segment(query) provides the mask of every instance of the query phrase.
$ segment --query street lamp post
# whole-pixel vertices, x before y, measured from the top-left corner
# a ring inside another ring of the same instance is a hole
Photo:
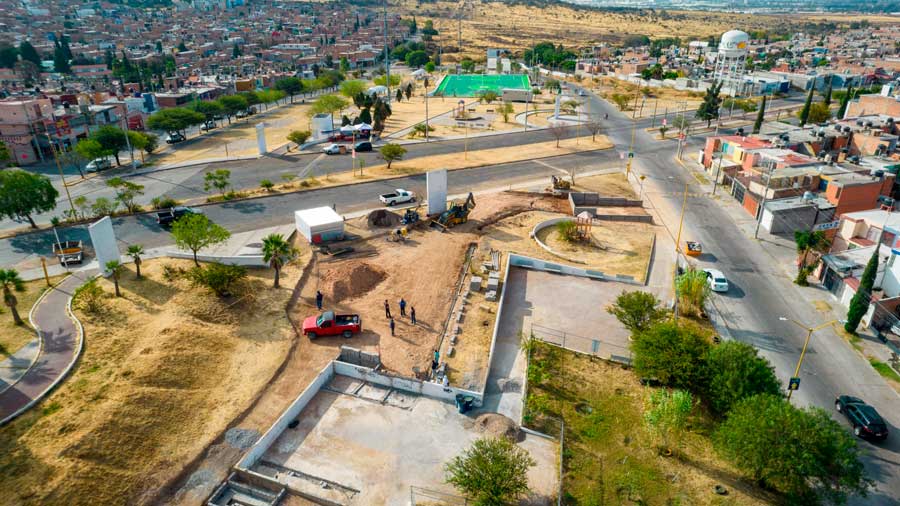
[[[837,320],[832,320],[815,327],[808,327],[790,318],[784,317],[779,317],[779,320],[784,321],[789,321],[797,325],[808,332],[807,333],[792,379],[788,389],[787,399],[791,400],[792,392],[799,387],[799,375],[802,364],[804,358],[813,332],[834,324],[838,322]]]
[[[724,157],[724,153],[720,153],[718,157],[718,162],[715,176],[714,181],[714,187],[712,191],[712,195],[715,195],[716,190],[720,173],[722,162]]]

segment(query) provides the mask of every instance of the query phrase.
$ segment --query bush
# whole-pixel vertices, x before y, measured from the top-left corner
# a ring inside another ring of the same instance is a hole
[[[676,288],[678,297],[679,311],[683,314],[687,314],[700,315],[704,308],[705,303],[710,293],[710,289],[707,279],[707,274],[703,271],[691,267],[685,272],[676,278]]]
[[[270,191],[274,188],[274,184],[271,180],[265,179],[264,179],[260,181],[260,187],[266,190],[266,191]]]
[[[97,314],[102,312],[107,308],[104,300],[105,293],[98,283],[98,279],[95,278],[76,289],[74,293],[73,299],[75,307],[84,311],[89,314]]]
[[[842,503],[852,494],[864,494],[872,485],[859,458],[860,452],[852,435],[820,408],[800,410],[781,397],[763,394],[750,397],[738,402],[714,435],[714,443],[718,451],[752,479],[787,495],[789,504],[819,504],[823,502]]]
[[[223,264],[215,262],[205,267],[194,267],[189,273],[190,278],[195,285],[204,287],[221,297],[232,295],[232,290],[238,282],[247,276],[246,268],[240,266]]]
[[[576,222],[569,220],[558,222],[556,225],[557,232],[562,240],[572,243],[581,241]]]
[[[708,382],[706,389],[706,398],[712,410],[720,415],[726,413],[739,401],[758,394],[780,395],[781,387],[772,367],[767,360],[759,356],[755,348],[745,343],[734,341],[726,341],[710,350],[707,365]]]
[[[474,442],[471,447],[445,465],[446,481],[454,486],[461,492],[474,499],[473,504],[477,506],[504,506],[516,501],[520,496],[528,491],[527,470],[536,464],[527,451],[505,438],[484,438]]]
[[[676,388],[698,391],[703,387],[710,344],[705,338],[690,329],[667,322],[657,324],[636,336],[631,345],[633,353],[635,371],[642,377],[655,378],[664,384]]]
[[[665,318],[666,313],[656,296],[648,292],[639,291],[623,292],[605,310],[610,314],[614,315],[633,335],[639,334]]]
[[[175,207],[179,205],[178,201],[170,197],[164,196],[159,196],[151,199],[151,205],[153,210],[167,209]]]
[[[658,389],[651,394],[650,405],[644,415],[644,419],[649,428],[659,436],[666,450],[671,448],[673,438],[676,446],[684,429],[693,406],[693,399],[690,393],[680,390],[669,391],[665,389]]]

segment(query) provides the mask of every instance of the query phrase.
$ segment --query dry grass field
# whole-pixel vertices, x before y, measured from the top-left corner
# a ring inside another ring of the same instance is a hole
[[[271,270],[253,270],[231,299],[218,298],[180,276],[166,276],[166,270],[190,269],[191,261],[161,259],[144,261],[142,280],[137,280],[131,265],[121,275],[122,298],[114,298],[111,280],[98,281],[105,293],[103,309],[93,313],[75,310],[84,325],[86,345],[82,357],[70,377],[40,405],[0,430],[0,505],[118,505],[151,503],[156,492],[217,437],[259,394],[286,357],[295,336],[284,309],[301,272],[297,266],[288,266],[283,274],[281,289],[273,289]],[[255,436],[237,438],[239,445]],[[299,263],[310,258],[308,248]]]
[[[463,55],[478,60],[484,60],[484,50],[489,47],[508,48],[518,53],[537,42],[550,41],[570,47],[583,47],[602,42],[616,44],[633,34],[643,34],[651,38],[678,37],[685,39],[717,36],[737,26],[745,30],[767,29],[775,30],[787,23],[784,17],[777,16],[706,12],[676,11],[610,12],[582,9],[561,5],[534,6],[514,5],[493,1],[474,0],[466,2],[462,22]],[[444,47],[443,62],[457,61],[459,55],[453,52],[457,43],[457,18],[460,2],[444,1],[396,0],[392,10],[404,16],[415,15],[420,24],[430,18],[439,32],[438,40]]]

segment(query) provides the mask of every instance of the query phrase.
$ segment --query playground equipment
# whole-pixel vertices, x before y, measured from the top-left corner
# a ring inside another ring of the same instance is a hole
[[[474,199],[474,195],[470,192],[467,198],[464,202],[453,202],[449,209],[433,220],[431,224],[445,230],[459,224],[467,222],[469,214],[476,204]]]

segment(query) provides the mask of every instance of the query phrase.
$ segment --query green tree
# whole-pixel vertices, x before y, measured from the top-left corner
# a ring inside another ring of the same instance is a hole
[[[757,350],[751,345],[736,341],[726,341],[710,349],[707,365],[708,381],[705,392],[706,399],[714,412],[723,415],[732,409],[735,404],[743,399],[759,394],[780,395],[781,386],[770,363],[766,359],[759,356]]]
[[[467,73],[473,73],[476,65],[474,61],[468,58],[466,58],[461,61],[460,66],[463,71]]]
[[[262,243],[262,248],[264,260],[275,270],[274,283],[274,288],[279,288],[280,275],[282,267],[295,258],[299,252],[280,234],[271,234],[263,238]]]
[[[106,197],[97,197],[91,207],[91,211],[93,215],[97,217],[110,216],[116,211],[117,205],[118,203]]]
[[[508,123],[510,115],[515,112],[513,104],[508,102],[504,102],[497,108],[497,112],[501,114],[503,118],[504,123]]]
[[[877,244],[864,270],[857,290],[850,302],[844,329],[851,334],[855,334],[858,326],[862,318],[868,310],[871,298],[871,292],[874,284],[878,269],[879,260],[879,249]]]
[[[242,52],[239,46],[235,43],[233,46],[232,55],[232,59],[236,59],[242,56]]]
[[[208,121],[212,120],[218,116],[222,116],[225,112],[225,108],[217,101],[201,100],[203,101],[195,101],[190,107],[191,109],[204,115],[205,120]]]
[[[846,93],[842,97],[840,102],[840,106],[838,112],[836,116],[839,119],[843,119],[845,115],[850,99],[851,100],[854,93],[852,86],[848,86]]]
[[[651,293],[637,290],[628,292],[623,290],[621,294],[617,296],[614,302],[606,307],[606,311],[611,314],[630,331],[633,335],[637,335],[663,320],[666,316],[666,311],[656,296]]]
[[[312,105],[307,114],[311,116],[319,114],[332,114],[348,107],[349,102],[339,96],[331,95],[323,95],[316,100]]]
[[[193,259],[196,266],[200,266],[197,256],[197,252],[206,247],[222,243],[230,237],[230,233],[225,229],[209,220],[205,215],[189,213],[183,216],[174,222],[172,228],[172,235],[178,248],[189,250],[193,253]]]
[[[5,169],[0,172],[0,216],[5,216],[14,220],[26,219],[32,228],[38,228],[31,215],[37,212],[50,212],[56,207],[56,200],[59,194],[47,176],[36,174],[19,169]]]
[[[661,125],[659,128],[660,135],[662,139],[665,139],[666,133],[668,130],[669,129],[667,125]]]
[[[105,269],[110,272],[114,283],[114,291],[116,297],[121,297],[119,286],[119,276],[121,271],[124,267],[119,260],[110,260],[105,263]]]
[[[136,278],[141,280],[141,269],[142,259],[141,257],[144,253],[144,249],[142,245],[138,244],[130,244],[127,249],[126,254],[132,258],[134,262],[136,270]]]
[[[815,87],[811,87],[808,93],[805,101],[803,106],[799,112],[798,110],[797,117],[799,118],[801,127],[806,124],[809,116],[813,98],[814,88]]]
[[[110,156],[111,153],[96,141],[92,139],[83,139],[75,145],[74,150],[82,157],[87,160],[93,160]]]
[[[635,337],[631,344],[634,358],[634,370],[642,377],[656,378],[664,384],[672,387],[697,391],[702,387],[706,370],[705,366],[710,345],[706,339],[690,328],[680,327],[670,322],[656,324]]]
[[[230,124],[231,117],[242,111],[246,111],[249,106],[245,97],[238,95],[225,95],[216,100],[222,106]]]
[[[426,63],[424,69],[425,67],[426,72],[430,73],[434,72],[436,67],[434,61],[430,61]]]
[[[833,81],[833,75],[829,75],[827,78],[826,88],[823,94],[823,102],[826,107],[830,107],[832,101]]]
[[[245,267],[234,265],[228,265],[217,262],[212,262],[205,268],[198,266],[194,267],[189,273],[189,277],[195,285],[204,287],[208,289],[218,296],[222,297],[231,295],[233,289],[236,284],[247,276],[247,271]]]
[[[144,194],[144,186],[139,184],[133,183],[120,177],[117,177],[107,180],[107,186],[114,189],[116,193],[115,200],[121,204],[130,213],[138,212],[142,209],[135,201],[136,198]]]
[[[698,315],[703,311],[705,303],[710,293],[710,288],[707,279],[707,273],[692,267],[682,274],[676,277],[676,289],[678,305],[678,309],[681,313]]]
[[[485,103],[490,104],[495,101],[499,98],[497,93],[493,91],[487,91],[480,94],[479,99],[480,101]]]
[[[128,142],[124,131],[117,127],[110,125],[104,125],[92,133],[90,139],[97,142],[116,159],[116,163],[120,166],[119,152],[126,147]]]
[[[404,93],[406,97],[407,100],[410,100],[413,93],[413,90],[414,86],[412,82],[409,82],[404,88]]]
[[[26,40],[20,43],[19,50],[22,60],[30,62],[39,67],[41,66],[42,60],[40,56],[37,51],[31,43]]]
[[[822,410],[817,408],[802,410],[795,407],[782,397],[762,394],[745,399],[736,404],[724,423],[719,426],[713,438],[717,450],[743,472],[758,482],[786,494],[790,504],[818,504],[822,502],[841,504],[851,495],[865,496],[872,484],[860,460],[860,451],[851,434]]]
[[[204,190],[208,192],[214,187],[219,193],[225,193],[226,189],[228,189],[230,185],[230,170],[226,169],[219,169],[206,173],[204,177]]]
[[[401,160],[407,151],[403,146],[393,143],[389,143],[382,146],[379,150],[381,157],[387,164],[387,169],[390,170],[392,162],[397,160]]]
[[[716,82],[706,90],[706,93],[700,106],[695,114],[695,117],[707,121],[707,127],[709,127],[712,120],[718,118],[722,99],[721,100],[720,93],[723,82]]]
[[[809,263],[809,257],[810,253],[818,251],[823,251],[828,247],[829,243],[823,231],[798,230],[794,232],[794,236],[797,252],[799,256],[798,267],[798,274],[794,282],[801,286],[808,286],[807,278],[818,262]]]
[[[475,506],[504,506],[516,501],[520,496],[528,492],[527,470],[536,464],[527,451],[505,438],[485,438],[475,441],[471,447],[445,464],[445,480],[459,491],[472,499]]]
[[[13,317],[15,325],[24,325],[24,321],[21,318],[18,312],[17,307],[18,300],[13,292],[16,291],[21,292],[25,291],[25,285],[24,281],[16,270],[12,269],[0,269],[0,287],[2,287],[4,303],[8,308]]]
[[[19,58],[19,52],[17,48],[8,44],[0,45],[0,67],[5,68],[13,69]]]
[[[141,156],[142,163],[144,160],[143,154],[147,144],[149,141],[147,135],[143,132],[128,130],[126,133],[129,141],[131,156],[133,159],[134,150],[138,150]]]
[[[395,98],[398,103],[401,102],[402,102],[403,96],[403,91],[402,89],[398,87],[396,90]]]
[[[418,68],[424,66],[430,59],[428,55],[425,51],[421,50],[416,50],[408,53],[405,57],[405,61],[408,66],[412,68]]]
[[[341,82],[340,86],[340,94],[350,99],[353,99],[361,93],[365,93],[367,86],[363,81],[357,80],[349,80]]]
[[[609,99],[613,101],[616,105],[620,111],[624,111],[628,107],[629,99],[626,95],[622,94],[614,93],[609,96]]]
[[[152,154],[157,148],[159,144],[159,137],[155,134],[148,132],[144,132],[145,145],[143,147],[144,152],[148,154]]]
[[[341,56],[339,64],[339,68],[341,72],[348,73],[350,70],[350,63],[347,57],[343,56]]]
[[[147,128],[154,130],[161,130],[170,133],[182,133],[191,126],[198,125],[205,121],[205,116],[201,113],[185,108],[167,108],[154,113],[147,119]]]
[[[298,145],[298,147],[302,145],[310,138],[311,134],[309,131],[301,130],[295,130],[288,133],[287,140],[294,143]]]
[[[830,108],[825,104],[821,102],[811,104],[807,120],[809,123],[814,124],[822,123],[830,119],[831,115]]]
[[[763,124],[765,115],[767,100],[767,96],[763,96],[754,125],[752,130],[752,134],[758,134],[760,131]]]
[[[304,89],[302,80],[296,77],[285,77],[275,82],[275,86],[276,90],[282,91],[290,97],[290,102],[293,103],[293,99],[295,95],[301,93]]]
[[[691,393],[681,390],[669,391],[665,389],[657,389],[650,395],[649,406],[644,415],[644,420],[650,429],[659,436],[665,449],[671,451],[673,438],[677,444],[687,424],[688,419],[693,407],[693,399]]]

